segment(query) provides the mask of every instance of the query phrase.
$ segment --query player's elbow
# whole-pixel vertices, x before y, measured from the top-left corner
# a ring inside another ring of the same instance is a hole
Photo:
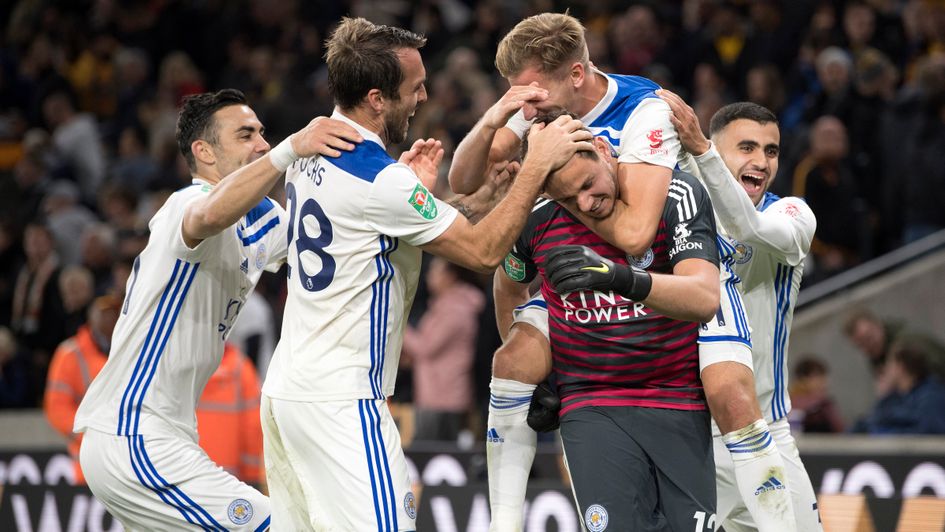
[[[720,309],[720,288],[717,279],[712,279],[711,282],[700,282],[698,288],[691,299],[691,305],[690,310],[693,315],[693,321],[704,323],[711,321]]]
[[[496,255],[490,254],[486,257],[483,257],[472,265],[470,269],[483,274],[490,274],[496,271],[496,270],[502,262],[504,255]]]
[[[469,176],[465,175],[457,168],[462,165],[452,165],[448,174],[448,182],[453,193],[458,194],[466,195],[474,193],[478,188],[478,183],[473,183]]]
[[[643,257],[651,245],[652,239],[640,234],[636,234],[628,231],[619,235],[617,244],[620,249],[632,257]]]

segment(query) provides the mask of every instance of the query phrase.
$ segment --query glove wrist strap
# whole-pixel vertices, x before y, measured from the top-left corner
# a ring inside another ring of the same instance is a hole
[[[615,291],[622,296],[633,301],[641,301],[647,298],[652,288],[652,278],[650,274],[644,270],[630,266],[616,268],[615,275]]]

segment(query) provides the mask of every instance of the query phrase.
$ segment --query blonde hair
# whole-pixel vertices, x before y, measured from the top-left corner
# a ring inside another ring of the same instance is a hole
[[[499,43],[495,63],[501,75],[507,78],[518,74],[530,66],[537,66],[542,73],[554,72],[563,66],[579,61],[587,68],[588,60],[588,51],[585,39],[585,29],[579,21],[566,12],[562,14],[556,13],[544,13],[527,18],[518,23]]]

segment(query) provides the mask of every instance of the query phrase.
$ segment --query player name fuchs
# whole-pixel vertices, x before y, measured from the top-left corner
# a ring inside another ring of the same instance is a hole
[[[291,166],[298,168],[299,172],[304,175],[309,179],[317,186],[321,185],[325,168],[321,163],[320,159],[316,155],[316,157],[301,158],[294,162]]]
[[[648,315],[648,310],[643,303],[630,300],[611,291],[606,292],[590,291],[577,291],[560,297],[565,310],[565,320],[576,321],[583,324],[594,322],[601,322],[624,321],[634,318],[644,317]],[[589,303],[587,294],[593,294],[593,301]],[[574,303],[568,299],[575,299]],[[579,302],[579,306],[574,304]]]

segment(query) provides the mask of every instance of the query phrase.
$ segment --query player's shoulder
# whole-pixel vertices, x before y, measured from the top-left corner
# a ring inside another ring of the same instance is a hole
[[[688,173],[678,170],[674,170],[671,179],[668,192],[665,211],[669,213],[671,209],[677,210],[680,206],[687,214],[686,218],[690,218],[702,211],[711,210],[711,203],[707,192],[701,182],[695,177]]]
[[[366,182],[373,183],[381,172],[398,163],[385,150],[379,143],[368,140],[358,143],[352,151],[342,151],[338,157],[325,157],[326,160],[341,170]]]
[[[792,218],[804,221],[815,222],[816,218],[812,210],[802,198],[793,196],[780,197],[770,192],[766,192],[765,196],[759,208],[760,212],[771,213],[777,213],[786,215]]]
[[[655,91],[660,88],[658,84],[647,78],[633,75],[613,74],[607,74],[608,77],[614,80],[617,85],[618,92],[633,93],[642,93]]]

